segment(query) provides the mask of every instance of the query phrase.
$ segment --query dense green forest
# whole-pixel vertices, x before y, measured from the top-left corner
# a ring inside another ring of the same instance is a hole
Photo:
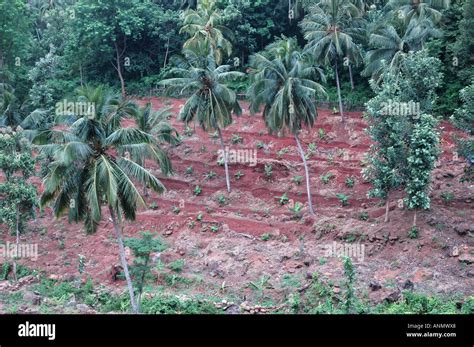
[[[37,108],[47,108],[82,84],[105,83],[119,88],[122,78],[127,94],[142,95],[150,92],[172,67],[174,57],[181,54],[184,43],[194,34],[194,20],[205,30],[206,20],[205,6],[211,6],[209,2],[202,2],[202,9],[196,12],[200,19],[188,17],[191,26],[184,26],[187,11],[195,11],[197,1],[53,1],[16,1],[6,0],[1,3],[1,33],[0,60],[1,82],[14,88],[17,101],[24,106],[24,113]],[[368,79],[379,72],[381,59],[387,59],[391,66],[397,64],[400,54],[425,49],[442,61],[441,70],[444,76],[438,88],[440,100],[436,110],[442,116],[448,117],[461,104],[459,91],[470,83],[472,75],[472,5],[469,1],[370,1],[326,1],[323,15],[309,11],[315,1],[284,0],[232,1],[221,0],[215,4],[213,21],[217,31],[209,34],[219,41],[223,62],[235,66],[236,70],[246,72],[249,67],[249,57],[282,36],[295,38],[299,46],[311,49],[311,30],[316,29],[311,21],[321,19],[329,31],[332,26],[343,33],[338,51],[318,57],[317,63],[325,71],[330,100],[336,101],[334,62],[338,62],[343,100],[361,105],[372,95]],[[249,83],[244,76],[232,86],[243,93]]]

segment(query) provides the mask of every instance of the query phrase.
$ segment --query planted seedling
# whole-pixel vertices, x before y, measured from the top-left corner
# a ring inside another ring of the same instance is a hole
[[[334,174],[330,172],[326,174],[322,176],[321,175],[321,179],[324,184],[328,184],[331,179],[334,175]]]
[[[237,134],[233,134],[231,138],[231,140],[232,144],[236,144],[243,143],[243,138]]]
[[[342,206],[348,206],[349,204],[348,200],[348,196],[347,195],[342,193],[338,193],[337,195],[336,193],[336,196],[339,200]]]
[[[191,137],[192,136],[194,132],[192,128],[188,126],[186,126],[184,132],[185,135],[189,137]]]
[[[273,168],[271,164],[265,164],[264,171],[265,177],[269,178],[272,177],[273,173]]]
[[[444,203],[446,204],[453,200],[455,196],[454,195],[452,192],[442,192],[441,195],[440,195]]]
[[[197,185],[194,190],[194,195],[199,196],[202,192],[202,190],[199,185]]]
[[[367,221],[369,218],[369,217],[368,213],[364,211],[363,213],[362,211],[359,215],[359,220],[363,221]]]
[[[292,179],[292,183],[293,181],[296,185],[300,185],[302,183],[303,177],[304,176],[294,176]]]
[[[216,172],[212,171],[209,172],[204,175],[206,179],[211,180],[217,176]]]
[[[285,148],[283,148],[277,152],[278,159],[279,158],[283,157],[281,156],[289,152],[289,150],[286,146]]]
[[[238,171],[238,172],[234,174],[234,176],[236,180],[241,180],[239,179],[245,175],[240,171]]]
[[[219,195],[217,199],[218,202],[220,206],[224,206],[226,203],[226,199],[224,195]]]
[[[301,211],[303,206],[304,205],[298,202],[295,202],[295,203],[293,207],[289,207],[289,210],[295,214],[299,214]]]
[[[319,128],[318,133],[320,140],[324,140],[326,136],[326,133],[324,129],[323,128]]]
[[[355,183],[355,179],[352,177],[347,177],[345,181],[345,185],[349,188],[352,188],[353,187]]]
[[[281,196],[277,196],[274,198],[278,199],[279,203],[281,206],[286,205],[289,201],[289,197],[288,199],[287,193],[285,193]]]
[[[417,227],[416,226],[412,226],[408,232],[408,237],[411,239],[417,239],[419,235],[419,231]]]

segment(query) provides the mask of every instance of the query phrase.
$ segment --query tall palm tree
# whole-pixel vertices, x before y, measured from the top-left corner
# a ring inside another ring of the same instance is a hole
[[[229,57],[232,51],[232,45],[228,38],[233,39],[233,32],[221,24],[222,18],[220,11],[216,7],[216,0],[201,0],[198,4],[197,9],[188,9],[184,14],[184,22],[179,34],[186,33],[191,37],[184,43],[183,48],[187,50],[200,51],[205,51],[206,55],[213,54],[218,66],[222,63],[224,56]]]
[[[440,31],[434,27],[431,21],[427,19],[413,20],[408,23],[404,23],[398,31],[393,25],[381,26],[375,33],[371,34],[369,44],[372,49],[367,52],[366,59],[366,66],[363,71],[363,75],[370,76],[379,81],[381,76],[383,66],[382,60],[386,61],[390,69],[394,71],[398,69],[404,53],[421,50],[427,39],[431,37],[437,37],[441,35]]]
[[[174,146],[180,143],[179,135],[176,129],[169,124],[168,119],[172,116],[171,107],[165,107],[153,112],[151,103],[148,103],[135,114],[136,127],[145,133],[153,135],[153,142],[130,146],[130,153],[135,162],[144,167],[146,158],[157,158],[160,166],[161,172],[165,175],[172,173],[170,160],[165,150],[160,144],[167,143]],[[148,196],[148,191],[145,185],[144,190],[145,196]]]
[[[137,208],[145,205],[136,183],[147,184],[154,190],[161,193],[166,189],[157,178],[132,159],[126,153],[154,142],[152,135],[133,127],[123,128],[120,122],[127,117],[132,117],[136,109],[135,105],[105,91],[101,88],[92,88],[86,87],[79,90],[79,99],[95,103],[95,114],[91,115],[77,116],[73,123],[54,138],[54,142],[39,147],[41,151],[54,158],[44,182],[44,190],[40,202],[43,207],[49,202],[53,202],[52,208],[57,218],[68,211],[69,221],[84,222],[87,231],[94,232],[102,218],[102,207],[107,205],[119,247],[120,260],[124,270],[133,311],[139,312],[126,260],[122,234],[122,219],[135,220]]]
[[[253,114],[259,111],[263,104],[263,116],[270,133],[288,130],[293,134],[305,169],[308,204],[310,213],[314,215],[310,185],[309,173],[304,151],[301,145],[298,135],[303,126],[312,127],[317,116],[316,98],[321,95],[325,95],[324,88],[318,83],[314,81],[320,72],[315,66],[307,64],[307,57],[301,54],[294,39],[284,39],[270,46],[268,57],[263,54],[256,54],[250,58],[254,71],[253,82],[249,89],[247,94],[251,101],[250,110]],[[285,56],[281,56],[275,52],[285,52]]]
[[[197,118],[199,124],[203,130],[208,131],[212,129],[217,131],[219,136],[222,150],[224,154],[224,160],[227,189],[229,193],[231,190],[228,166],[228,158],[221,130],[232,123],[232,114],[241,115],[241,109],[234,91],[227,87],[226,82],[233,79],[243,76],[241,72],[231,71],[231,66],[227,65],[216,66],[216,62],[213,55],[209,55],[205,60],[191,51],[185,51],[186,60],[181,67],[174,68],[169,73],[180,77],[166,79],[158,83],[166,87],[167,93],[171,94],[177,92],[181,94],[191,93],[190,97],[182,108],[179,114],[179,120],[189,123]]]
[[[304,19],[301,24],[305,38],[308,42],[305,50],[313,54],[318,61],[322,63],[328,63],[334,66],[339,105],[339,110],[344,123],[344,118],[340,85],[338,61],[341,57],[345,57],[354,58],[361,54],[353,39],[354,31],[354,27],[353,23],[359,19],[360,15],[359,8],[348,0],[322,0],[309,8],[309,13]]]

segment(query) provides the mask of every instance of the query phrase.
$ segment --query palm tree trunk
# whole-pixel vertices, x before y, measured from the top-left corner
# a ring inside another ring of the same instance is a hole
[[[389,201],[389,196],[388,193],[386,199],[385,214],[385,218],[384,222],[387,223],[389,220],[389,205],[390,199]]]
[[[336,57],[335,64],[335,69],[336,81],[338,97],[339,107],[339,111],[341,115],[342,119],[343,124],[345,120],[344,119],[343,109],[341,93],[340,86],[340,82],[339,78],[338,69],[337,59]]]
[[[14,280],[15,282],[18,280],[17,275],[17,269],[16,258],[17,256],[18,258],[19,242],[19,224],[20,220],[19,213],[19,206],[17,206],[16,211],[16,257],[14,258],[13,259],[13,270]]]
[[[170,38],[168,38],[167,42],[166,51],[164,59],[164,64],[163,68],[165,68],[167,64],[167,62],[169,51]]]
[[[417,221],[417,210],[415,207],[414,211],[413,222],[413,227],[416,227]]]
[[[225,149],[225,145],[224,142],[220,128],[217,128],[217,130],[219,135],[222,151],[223,149],[224,157],[224,162],[226,179],[227,189],[230,194],[231,191],[230,182],[228,166],[228,160],[227,153]]]
[[[297,134],[294,134],[298,149],[299,152],[303,161],[305,171],[306,179],[306,186],[307,190],[308,204],[310,212],[312,215],[316,215],[315,214],[312,203],[312,198],[310,186],[309,172],[305,156],[305,154],[302,147]]]
[[[349,64],[348,66],[350,79],[351,86],[351,90],[354,90],[354,84],[352,70],[350,63]]]
[[[116,236],[119,246],[119,252],[122,268],[123,266],[125,276],[127,283],[132,309],[134,313],[139,313],[137,304],[135,298],[132,281],[130,276],[126,259],[125,254],[125,250],[122,235],[121,229],[118,222],[113,208],[109,204],[109,210],[113,223]]]

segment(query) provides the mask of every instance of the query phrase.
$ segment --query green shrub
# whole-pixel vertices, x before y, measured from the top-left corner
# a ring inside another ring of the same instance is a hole
[[[343,206],[348,206],[349,204],[348,200],[348,196],[346,194],[342,193],[338,193],[337,195],[336,193],[336,196],[339,200],[342,206],[345,207]]]
[[[417,239],[419,235],[419,231],[417,227],[416,226],[412,226],[408,232],[408,237],[411,239]]]
[[[172,262],[168,265],[169,269],[177,273],[181,273],[183,270],[185,263],[184,259],[179,259]]]

